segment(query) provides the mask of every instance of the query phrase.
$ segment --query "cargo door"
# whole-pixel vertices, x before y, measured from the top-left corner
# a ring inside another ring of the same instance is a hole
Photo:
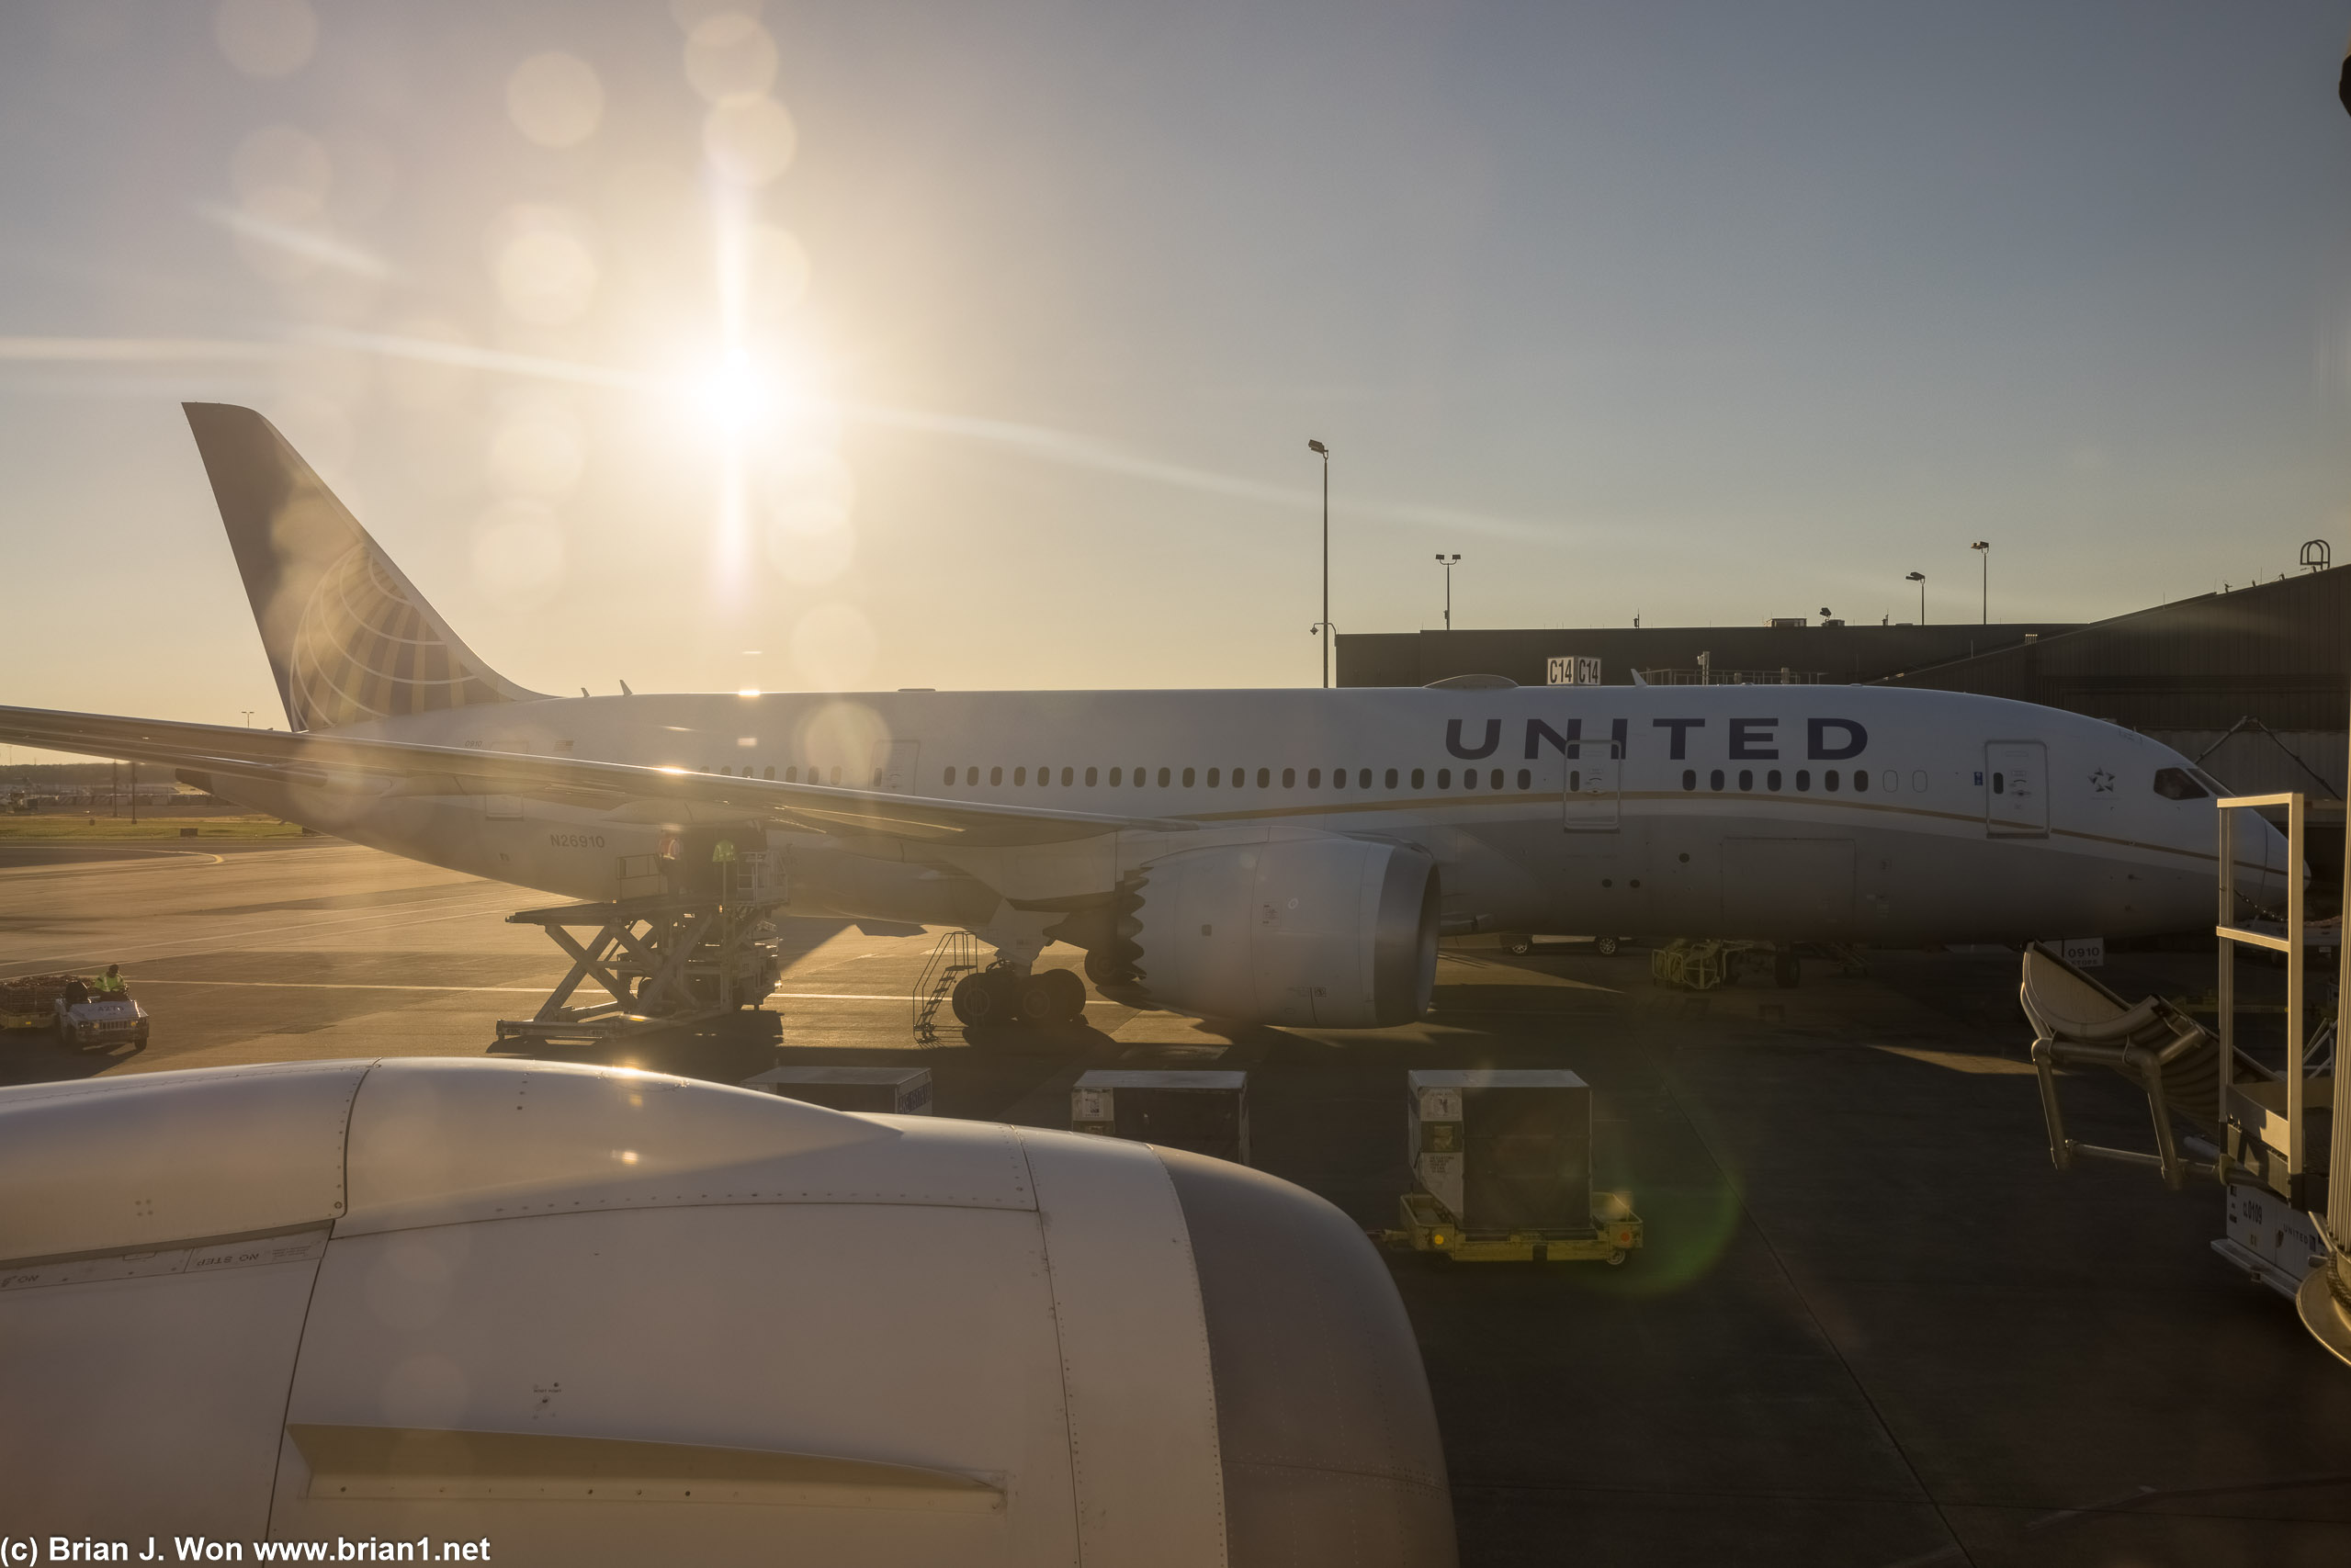
[[[1855,909],[1855,850],[1853,840],[1825,838],[1728,838],[1722,841],[1722,934],[1736,940],[1831,941],[1850,935]]]
[[[1987,835],[1996,837],[2047,837],[2049,826],[2045,748],[2040,742],[1995,742],[1986,743],[1984,779]]]
[[[910,793],[915,786],[919,756],[919,740],[893,740],[876,742],[873,752],[872,788],[895,793]]]

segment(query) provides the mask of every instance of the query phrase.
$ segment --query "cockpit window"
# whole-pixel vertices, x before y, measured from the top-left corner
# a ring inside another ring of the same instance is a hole
[[[2185,769],[2171,767],[2157,771],[2153,778],[2153,788],[2158,795],[2172,800],[2188,800],[2205,798],[2211,793]]]

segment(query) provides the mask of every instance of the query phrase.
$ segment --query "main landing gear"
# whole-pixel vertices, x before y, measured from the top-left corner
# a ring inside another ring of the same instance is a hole
[[[1000,964],[966,975],[954,987],[949,1003],[956,1018],[966,1026],[1021,1023],[1062,1025],[1081,1019],[1087,994],[1085,985],[1073,972],[1061,969],[1038,970],[1022,976],[1010,964]]]

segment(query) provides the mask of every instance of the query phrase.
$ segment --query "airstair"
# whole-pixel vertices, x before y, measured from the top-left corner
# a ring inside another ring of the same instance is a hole
[[[985,968],[989,961],[978,938],[966,930],[946,932],[930,953],[911,994],[913,1036],[919,1043],[928,1044],[936,1043],[936,1019],[941,1008],[950,1003],[955,988],[965,976]]]

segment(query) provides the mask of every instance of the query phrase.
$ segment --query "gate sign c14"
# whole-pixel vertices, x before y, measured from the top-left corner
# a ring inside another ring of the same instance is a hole
[[[1598,685],[1602,683],[1601,660],[1597,658],[1565,656],[1547,659],[1546,683],[1552,685]]]

